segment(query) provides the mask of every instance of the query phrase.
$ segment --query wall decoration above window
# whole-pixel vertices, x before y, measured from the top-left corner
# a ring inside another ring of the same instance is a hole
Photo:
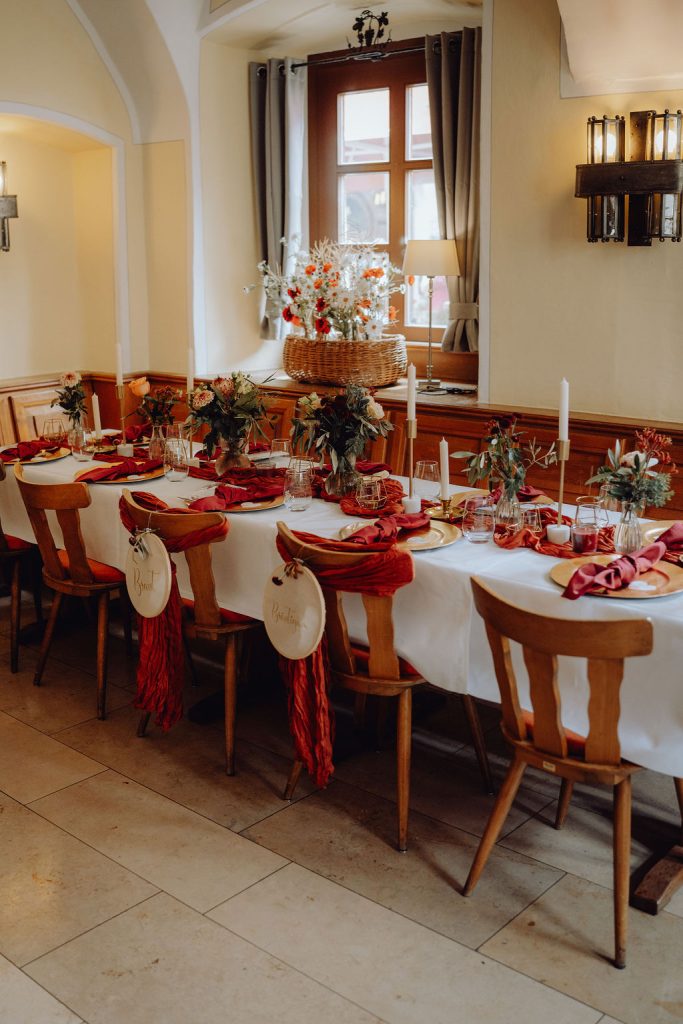
[[[625,121],[620,115],[588,119],[587,155],[588,163],[577,165],[575,196],[588,200],[587,241],[624,241],[624,225],[625,200],[628,196],[628,245],[650,246],[653,239],[681,241],[681,195],[683,191],[683,168],[682,151],[683,115],[680,110],[672,114],[668,109],[661,114],[651,110],[630,113],[630,160],[625,160]]]

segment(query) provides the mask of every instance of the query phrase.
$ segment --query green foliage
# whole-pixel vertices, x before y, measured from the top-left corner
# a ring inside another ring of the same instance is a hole
[[[386,436],[393,427],[384,417],[384,410],[366,388],[350,383],[343,394],[320,397],[314,392],[299,399],[298,416],[293,420],[291,433],[295,446],[300,450],[322,454],[329,454],[333,471],[343,470],[354,465],[357,457],[361,455],[367,443]]]
[[[228,377],[218,377],[208,385],[199,385],[187,396],[190,413],[186,422],[194,429],[205,423],[210,427],[204,439],[204,445],[210,458],[222,439],[229,448],[237,448],[243,445],[251,432],[266,437],[261,425],[264,419],[268,421],[266,400],[258,385],[242,372],[234,372]]]
[[[473,486],[490,478],[500,480],[506,498],[515,498],[525,482],[527,470],[534,465],[544,469],[557,461],[554,444],[544,453],[535,438],[525,444],[521,441],[523,434],[516,430],[517,418],[513,415],[492,418],[487,427],[487,432],[483,439],[484,448],[479,452],[460,451],[451,454],[452,458],[467,458],[467,472],[469,485]]]
[[[618,501],[641,506],[663,507],[673,495],[671,487],[671,472],[655,472],[652,467],[660,462],[676,471],[666,450],[672,440],[647,428],[642,432],[637,433],[638,447],[633,451],[624,453],[620,441],[616,440],[614,449],[608,449],[606,465],[602,466],[595,475],[589,478],[585,483],[606,485],[609,496]]]

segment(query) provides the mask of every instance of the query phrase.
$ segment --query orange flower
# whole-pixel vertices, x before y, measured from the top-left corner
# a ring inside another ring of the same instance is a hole
[[[392,305],[390,305],[388,309],[388,315],[390,320],[394,320],[398,317],[398,312],[397,308]]]
[[[321,288],[323,283],[322,279],[319,278],[315,280],[313,285],[314,289],[319,289]]]
[[[364,298],[359,301],[358,305],[363,308],[370,308],[372,303],[370,299],[368,298]]]
[[[322,269],[323,273],[325,273],[329,272],[332,268],[333,264],[328,262],[323,265]]]
[[[305,269],[305,273],[310,276],[310,275],[314,274],[316,270],[316,266],[313,264],[309,264]]]
[[[141,398],[150,392],[150,385],[146,377],[142,377],[133,380],[128,383],[128,387],[134,396]]]
[[[415,275],[409,275],[407,278],[407,282],[410,286],[414,285],[415,281]]]
[[[292,324],[297,327],[301,327],[302,325],[302,321],[300,317],[296,315],[295,314],[292,318]]]

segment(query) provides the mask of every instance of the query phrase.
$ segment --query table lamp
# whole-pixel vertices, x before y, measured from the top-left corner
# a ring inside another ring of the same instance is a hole
[[[455,241],[451,239],[445,240],[411,240],[407,241],[403,267],[403,276],[426,276],[428,280],[428,307],[429,311],[428,328],[428,352],[427,379],[419,383],[418,392],[445,392],[440,386],[440,381],[433,378],[432,347],[432,315],[434,278],[438,276],[451,277],[461,276]]]

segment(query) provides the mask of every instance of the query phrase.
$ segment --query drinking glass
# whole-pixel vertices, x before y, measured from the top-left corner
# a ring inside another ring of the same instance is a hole
[[[175,438],[166,439],[163,452],[163,461],[164,471],[168,480],[177,482],[187,478],[189,471],[189,452],[187,443],[185,441]]]
[[[56,444],[62,444],[66,441],[67,435],[67,429],[64,420],[60,417],[53,417],[44,419],[42,435],[46,440]]]
[[[289,467],[286,471],[284,485],[284,496],[285,506],[292,511],[302,511],[307,509],[312,501],[312,475],[310,464],[303,465],[299,464]]]
[[[414,473],[414,488],[417,495],[427,500],[438,500],[440,493],[440,476],[438,462],[431,460],[418,460],[415,466]]]
[[[602,484],[599,491],[599,497],[598,499],[602,508],[606,511],[620,512],[621,504],[619,500],[611,496],[609,492],[609,484]]]
[[[189,429],[183,421],[178,421],[167,425],[163,428],[165,435],[165,439],[172,439],[187,442],[189,439]]]
[[[271,443],[271,453],[274,458],[278,458],[286,456],[291,458],[291,440],[288,438],[274,438]]]
[[[466,499],[463,504],[462,528],[465,539],[472,543],[485,543],[493,538],[496,521],[496,506],[489,503],[486,496],[482,495]]]
[[[607,514],[599,499],[586,497],[577,499],[577,505],[571,533],[573,550],[578,554],[589,554],[597,551],[599,531],[603,526],[607,525]]]
[[[86,436],[86,432],[82,423],[78,426],[74,427],[68,432],[67,441],[73,456],[78,461],[85,461],[91,458],[87,448],[88,442]]]
[[[522,507],[521,511],[522,517],[522,528],[528,529],[534,536],[540,536],[542,532],[542,525],[539,507],[531,506],[533,507]]]
[[[373,476],[367,476],[361,478],[357,486],[356,493],[356,500],[361,507],[370,511],[376,511],[380,509],[385,505],[387,500],[384,480]]]

